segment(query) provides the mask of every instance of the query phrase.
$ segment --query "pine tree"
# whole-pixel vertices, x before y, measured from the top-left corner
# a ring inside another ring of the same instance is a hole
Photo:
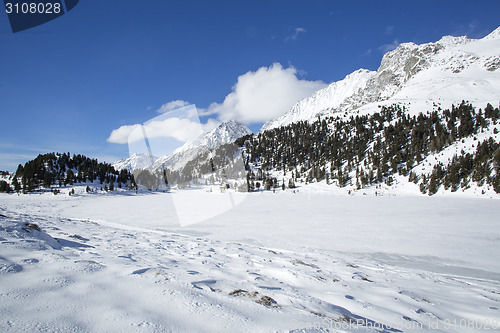
[[[431,176],[428,186],[428,195],[430,196],[434,195],[437,191],[438,189],[436,179],[436,175],[434,172]]]
[[[20,193],[21,189],[21,185],[18,181],[17,177],[15,176],[14,175],[12,182],[13,187],[14,185],[14,190],[16,193]]]
[[[0,182],[0,193],[9,193],[13,190],[12,189],[8,183],[6,181],[2,180]]]
[[[43,182],[43,186],[46,188],[50,188],[50,187],[52,183],[52,175],[51,173],[47,171],[44,176]]]
[[[72,169],[68,169],[66,176],[66,178],[64,184],[66,185],[68,184],[73,185],[74,179],[74,173]]]

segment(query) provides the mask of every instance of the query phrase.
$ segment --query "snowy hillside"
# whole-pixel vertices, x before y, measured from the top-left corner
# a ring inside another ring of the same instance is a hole
[[[247,127],[233,120],[222,123],[214,129],[192,141],[187,142],[182,146],[177,149],[170,155],[161,157],[155,161],[152,168],[153,170],[162,169],[166,167],[172,170],[178,170],[182,168],[190,161],[194,159],[198,156],[213,149],[215,149],[223,145],[232,143],[239,138],[252,133]]]
[[[116,170],[120,170],[125,169],[131,171],[138,169],[148,169],[157,158],[158,157],[152,157],[147,154],[134,154],[128,158],[122,159],[112,164]]]
[[[282,117],[269,121],[262,127],[261,131],[285,125],[302,120],[307,120],[312,119],[318,114],[327,109],[336,108],[340,107],[348,97],[352,96],[360,90],[365,88],[368,81],[375,76],[375,72],[363,69],[361,69],[348,75],[342,80],[331,84],[326,88],[319,90],[310,97],[301,100],[291,108],[289,112]]]
[[[434,103],[441,103],[445,108],[464,100],[480,105],[490,104],[498,106],[500,86],[500,27],[486,37],[476,40],[465,37],[457,37],[445,36],[436,42],[419,45],[412,43],[403,43],[394,50],[384,55],[380,66],[376,72],[361,69],[349,75],[344,79],[331,85],[300,101],[280,118],[269,121],[262,127],[262,131],[292,123],[301,120],[315,120],[318,114],[326,116],[336,112],[353,112],[359,109],[361,113],[375,113],[379,105],[405,104],[410,112],[415,114],[429,108]]]
[[[437,195],[458,193],[489,197],[500,197],[500,110],[490,105],[477,106],[464,102],[446,109],[437,104],[415,116],[408,106],[397,104],[379,107],[377,112],[367,114],[343,113],[309,122],[298,122],[243,137],[233,144],[221,146],[211,151],[190,147],[184,153],[198,153],[178,171],[167,170],[163,173],[136,175],[137,183],[151,189],[161,189],[167,178],[169,186],[179,189],[208,186],[225,183],[230,188],[239,191],[321,191],[328,191],[339,194],[359,193],[380,195],[411,194]]]
[[[135,154],[128,158],[118,161],[113,164],[114,168],[118,170],[125,168],[131,171],[138,169],[148,169],[152,171],[161,170],[165,168],[176,171],[181,169],[190,161],[202,154],[226,144],[234,143],[235,140],[246,135],[253,133],[245,126],[232,120],[228,122],[224,122],[212,130],[203,134],[195,140],[189,141],[180,147],[174,150],[172,154],[154,158],[153,164],[150,157],[146,155],[137,155]]]

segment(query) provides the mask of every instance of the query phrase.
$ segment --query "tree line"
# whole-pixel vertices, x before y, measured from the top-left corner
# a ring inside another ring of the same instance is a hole
[[[39,155],[34,159],[25,163],[24,165],[20,164],[12,178],[11,184],[13,188],[12,190],[18,193],[27,193],[42,189],[49,189],[52,187],[60,187],[69,185],[91,183],[97,182],[112,190],[116,187],[120,188],[126,186],[135,187],[136,185],[133,175],[126,169],[119,171],[115,170],[111,164],[99,162],[97,159],[92,159],[80,154],[71,156],[71,153],[48,153]]]
[[[250,190],[257,189],[256,179],[261,180],[265,188],[286,187],[294,188],[297,181],[306,183],[324,181],[342,187],[351,185],[358,189],[383,183],[391,186],[396,174],[406,176],[408,180],[419,184],[422,193],[434,194],[441,186],[452,191],[468,188],[473,181],[480,186],[487,184],[500,194],[500,145],[491,137],[479,143],[478,135],[494,127],[493,133],[497,134],[496,124],[500,119],[500,110],[488,104],[484,110],[477,110],[469,103],[462,101],[460,105],[444,110],[439,107],[433,111],[410,116],[403,105],[382,106],[379,111],[371,115],[337,115],[310,122],[303,121],[272,129],[237,140],[244,153],[244,160]],[[429,174],[416,174],[414,168],[430,155],[442,152],[445,148],[468,138],[474,138],[475,153],[461,151],[446,163],[436,163]],[[270,171],[279,171],[283,173],[282,179],[268,178]]]

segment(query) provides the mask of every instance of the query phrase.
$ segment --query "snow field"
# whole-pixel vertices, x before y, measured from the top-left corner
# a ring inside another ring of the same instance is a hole
[[[493,327],[494,320],[500,320],[500,228],[495,218],[499,212],[497,201],[488,199],[402,196],[395,197],[353,196],[306,193],[257,193],[249,195],[233,209],[199,223],[181,227],[176,216],[173,194],[55,196],[50,195],[0,196],[0,327],[2,331],[40,330],[61,331],[247,331],[251,332],[326,331],[350,331],[371,332],[419,329],[438,326],[440,331],[481,332],[473,327],[454,327],[450,324],[462,320]],[[222,195],[200,191],[196,203],[202,203],[201,197]],[[356,320],[362,320],[366,326],[353,325]],[[195,208],[203,211],[202,204]]]

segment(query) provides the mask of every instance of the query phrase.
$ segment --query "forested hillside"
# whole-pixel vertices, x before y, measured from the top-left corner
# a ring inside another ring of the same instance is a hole
[[[133,175],[126,170],[116,171],[111,164],[98,162],[98,160],[89,158],[80,154],[71,156],[69,153],[49,153],[39,155],[33,160],[27,162],[23,165],[19,165],[16,172],[10,176],[10,186],[5,180],[2,189],[6,192],[12,191],[26,193],[44,189],[59,188],[63,186],[78,184],[101,184],[108,189],[112,190],[116,187],[120,188],[125,187],[136,187]]]
[[[404,106],[396,105],[380,108],[379,112],[369,115],[350,115],[346,113],[321,119],[314,122],[299,122],[261,132],[244,140],[243,148],[248,176],[249,189],[253,190],[261,184],[267,187],[293,187],[299,182],[307,183],[324,181],[335,186],[343,187],[350,185],[360,189],[383,183],[391,186],[396,174],[405,176],[409,181],[419,184],[422,193],[434,194],[442,186],[447,190],[456,191],[472,185],[492,187],[496,193],[500,193],[500,152],[498,138],[499,109],[488,104],[483,111],[464,101],[458,105],[444,111],[440,108],[411,117],[407,113]],[[450,154],[446,148],[458,143],[469,143],[473,151],[462,150],[452,156],[438,159],[427,172],[422,172],[418,167],[426,157]],[[276,177],[276,170],[281,173],[283,177]]]

